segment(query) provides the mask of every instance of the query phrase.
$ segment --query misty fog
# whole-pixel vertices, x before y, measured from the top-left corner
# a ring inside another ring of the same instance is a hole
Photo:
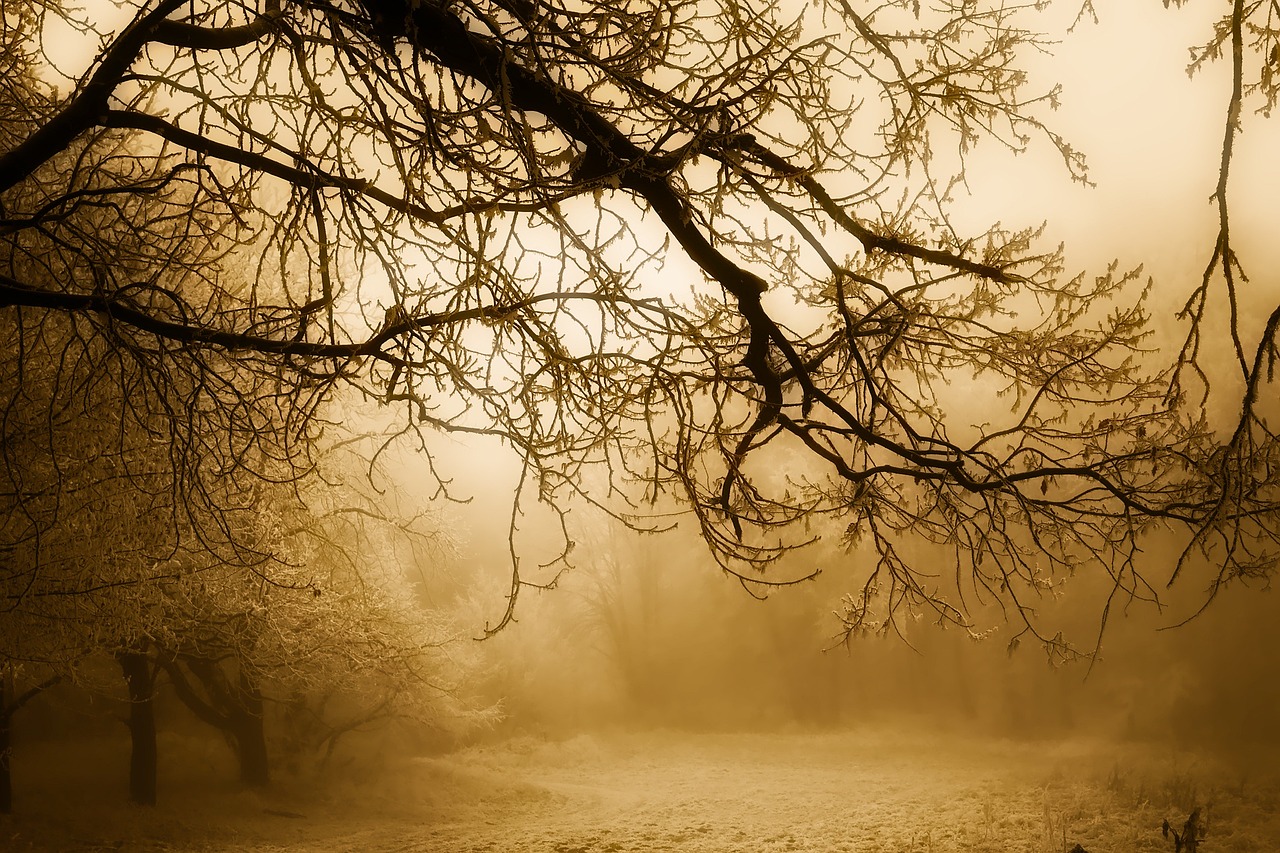
[[[1129,596],[1123,582],[1089,565],[1032,589],[988,590],[956,572],[947,549],[907,532],[894,542],[921,570],[925,594],[963,603],[968,629],[924,606],[851,629],[848,616],[877,564],[876,548],[856,535],[857,515],[816,514],[767,575],[725,571],[683,501],[650,493],[644,479],[575,473],[584,490],[552,499],[506,442],[486,436],[473,410],[438,434],[409,436],[383,397],[335,391],[328,417],[337,445],[364,448],[378,463],[318,461],[321,487],[305,494],[306,515],[290,502],[309,489],[266,477],[250,520],[231,518],[285,556],[230,573],[221,555],[174,568],[206,533],[184,530],[154,567],[165,595],[124,595],[105,604],[59,603],[48,648],[29,653],[33,621],[0,625],[6,649],[0,705],[12,779],[12,814],[0,814],[0,851],[318,851],[580,853],[757,851],[1115,853],[1129,850],[1280,851],[1280,600],[1262,575],[1217,585],[1216,565],[1194,564],[1170,587],[1188,536],[1150,522],[1129,568],[1152,584]],[[969,193],[956,192],[955,221],[1034,228],[1048,218],[1045,241],[1066,240],[1065,276],[1144,266],[1134,280],[1154,279],[1149,354],[1180,345],[1185,295],[1201,280],[1216,214],[1207,204],[1220,151],[1221,69],[1187,81],[1185,52],[1206,22],[1189,14],[1148,53],[1134,34],[1155,10],[1098,8],[1104,22],[1065,34],[1058,56],[1030,60],[1032,79],[1067,82],[1059,116],[1065,134],[1090,153],[1093,187],[1061,175],[1058,152],[979,149],[965,165]],[[1259,177],[1240,195],[1236,235],[1258,275],[1230,308],[1253,335],[1277,297],[1275,133],[1258,132],[1239,145],[1237,170]],[[956,442],[973,440],[1010,411],[1001,383],[957,371],[931,391]],[[108,495],[93,524],[65,529],[49,552],[68,565],[114,559],[116,517],[149,517]],[[148,631],[139,649],[158,648],[185,629],[215,662],[143,655],[148,703],[130,695],[129,646],[102,639],[122,613]],[[1224,320],[1214,315],[1198,367],[1223,394],[1205,408],[1213,429],[1231,425],[1241,392]],[[129,803],[138,705],[154,706],[155,806]],[[813,457],[772,447],[753,458],[755,482],[777,489],[822,471]],[[256,700],[258,777],[232,693]],[[1075,660],[1027,630],[1009,596],[1040,626],[1087,651]],[[267,658],[267,691],[230,659],[247,647]],[[797,328],[813,307],[786,294],[768,308]],[[662,273],[674,282],[694,267],[677,258]],[[1257,410],[1275,415],[1270,385]],[[72,660],[53,677],[39,667]]]
[[[236,783],[233,753],[159,687],[161,801],[153,812],[119,803],[127,752],[120,696],[51,688],[37,712],[18,717],[14,768],[17,809],[6,830],[13,850],[375,850],[947,850],[1060,850],[1080,842],[1086,850],[1164,850],[1159,824],[1205,807],[1212,849],[1267,850],[1278,794],[1275,712],[1280,696],[1278,601],[1267,589],[1233,587],[1188,624],[1171,628],[1199,606],[1198,599],[1111,613],[1096,661],[1059,665],[1033,644],[1011,644],[1007,624],[995,610],[975,637],[918,619],[889,634],[842,639],[835,613],[853,553],[821,546],[795,556],[824,570],[816,579],[757,598],[714,567],[690,531],[640,535],[601,518],[575,529],[574,565],[549,591],[524,590],[516,621],[484,642],[469,640],[465,700],[481,717],[452,731],[390,720],[348,732],[329,754],[291,750],[289,716],[275,711],[277,771],[270,790],[245,790]],[[476,636],[502,607],[507,527],[491,480],[471,505],[454,508],[455,549],[422,571],[417,590]],[[1082,574],[1035,604],[1066,630],[1095,631],[1108,586]],[[554,535],[532,523],[525,554],[554,546]]]

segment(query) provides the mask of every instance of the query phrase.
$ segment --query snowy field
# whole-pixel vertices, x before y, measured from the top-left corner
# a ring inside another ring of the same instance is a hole
[[[838,733],[714,734],[663,732],[580,735],[563,741],[521,737],[430,758],[397,757],[378,770],[356,761],[332,768],[323,783],[284,780],[268,793],[242,792],[229,782],[211,792],[172,766],[162,780],[162,804],[154,811],[119,805],[122,779],[90,770],[91,763],[49,748],[41,768],[17,773],[16,816],[0,819],[0,851],[245,851],[315,853],[429,851],[468,853],[623,853],[627,851],[693,851],[697,853],[799,851],[926,853],[949,851],[1015,851],[1061,853],[1080,843],[1090,853],[1174,850],[1158,829],[1164,817],[1180,826],[1192,807],[1202,807],[1208,830],[1200,853],[1280,850],[1280,790],[1269,761],[1251,755],[1251,764],[1149,746],[1116,746],[1095,741],[1023,742],[877,730]]]

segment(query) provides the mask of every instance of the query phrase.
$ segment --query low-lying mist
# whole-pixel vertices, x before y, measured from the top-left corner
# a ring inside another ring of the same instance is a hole
[[[1083,573],[1028,603],[1042,623],[1100,643],[1096,658],[1057,662],[1012,619],[974,602],[972,631],[941,627],[925,615],[901,621],[888,631],[844,640],[836,610],[857,576],[856,554],[816,549],[796,555],[822,571],[815,579],[754,596],[707,561],[689,534],[581,536],[573,569],[558,576],[553,590],[523,589],[514,621],[489,639],[478,640],[502,603],[507,570],[499,540],[478,526],[475,543],[460,535],[456,560],[423,572],[421,592],[457,626],[453,706],[471,708],[465,721],[371,717],[316,747],[286,696],[269,695],[265,713],[273,779],[266,789],[239,783],[234,749],[188,710],[162,678],[156,687],[160,804],[150,811],[125,806],[130,752],[124,695],[110,661],[102,662],[101,689],[54,686],[13,717],[14,815],[6,818],[12,850],[84,849],[107,840],[123,849],[313,851],[347,838],[344,849],[428,850],[480,849],[547,850],[1067,850],[1079,840],[1086,850],[1160,849],[1159,819],[1180,820],[1211,801],[1239,838],[1260,838],[1277,791],[1271,783],[1280,687],[1278,602],[1268,589],[1228,586],[1195,619],[1172,628],[1200,606],[1194,588],[1161,607],[1117,600],[1101,625],[1110,586]]]
[[[562,576],[555,591],[524,594],[519,621],[484,643],[493,692],[505,708],[504,730],[529,730],[563,734],[599,726],[691,728],[701,730],[769,730],[799,726],[842,728],[871,722],[929,726],[953,732],[1037,739],[1083,735],[1141,741],[1167,740],[1230,749],[1275,741],[1280,661],[1273,651],[1280,636],[1276,597],[1268,590],[1240,585],[1226,589],[1199,615],[1182,625],[1175,624],[1198,606],[1200,590],[1190,590],[1178,607],[1135,602],[1114,604],[1103,625],[1101,612],[1110,588],[1082,575],[1028,606],[1086,642],[1100,641],[1097,657],[1064,664],[1050,659],[1035,638],[1020,636],[1017,616],[977,610],[974,632],[941,627],[923,615],[880,634],[843,640],[834,611],[850,580],[835,564],[811,582],[771,591],[764,601],[747,594],[735,580],[698,561],[696,543],[678,538],[646,538],[629,548],[615,548],[588,566]]]

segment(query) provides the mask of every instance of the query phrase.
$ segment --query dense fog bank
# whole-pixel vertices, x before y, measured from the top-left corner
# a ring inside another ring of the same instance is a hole
[[[1117,599],[1103,627],[1100,619],[1110,588],[1083,573],[1033,605],[1049,623],[1089,640],[1102,631],[1097,659],[1063,663],[1050,659],[1040,644],[992,610],[972,633],[935,626],[925,616],[884,633],[842,640],[835,611],[850,582],[853,555],[817,552],[815,560],[825,571],[811,582],[773,591],[762,601],[699,560],[696,542],[676,536],[620,539],[581,558],[583,567],[560,577],[556,591],[524,594],[520,621],[482,644],[494,697],[500,697],[507,719],[500,729],[565,733],[602,726],[664,726],[716,730],[766,730],[796,726],[837,727],[887,723],[1020,738],[1054,738],[1078,735],[1230,748],[1276,740],[1274,721],[1280,694],[1280,658],[1273,651],[1280,640],[1280,601],[1267,589],[1238,585],[1222,592],[1203,613],[1178,626],[1200,607],[1202,590],[1193,590],[1160,606]]]

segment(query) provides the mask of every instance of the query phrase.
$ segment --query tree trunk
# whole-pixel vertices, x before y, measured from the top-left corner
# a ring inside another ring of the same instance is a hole
[[[35,697],[58,682],[61,678],[55,675],[31,687],[21,694],[17,693],[13,664],[4,664],[0,676],[0,814],[10,814],[12,810],[12,784],[11,769],[12,747],[12,720],[17,711]]]
[[[155,805],[157,798],[157,749],[154,710],[154,682],[148,657],[139,651],[122,652],[117,655],[128,689],[129,699],[129,711],[128,726],[131,738],[131,749],[129,791],[131,801],[141,805]]]
[[[238,706],[233,715],[235,726],[234,735],[237,743],[241,781],[248,785],[259,787],[268,785],[270,780],[269,764],[264,721],[264,705],[261,693],[256,683],[243,665],[240,666]]]
[[[6,666],[0,680],[0,814],[10,814],[12,810],[11,747],[11,723],[13,711],[9,705],[13,700],[13,681],[11,668]]]
[[[264,700],[255,678],[243,662],[237,662],[238,676],[234,685],[220,661],[192,656],[166,658],[162,655],[159,660],[167,672],[178,696],[201,719],[226,733],[234,746],[240,768],[240,780],[248,785],[260,787],[270,783],[270,769],[264,722]],[[204,696],[194,688],[195,683],[201,685]]]

